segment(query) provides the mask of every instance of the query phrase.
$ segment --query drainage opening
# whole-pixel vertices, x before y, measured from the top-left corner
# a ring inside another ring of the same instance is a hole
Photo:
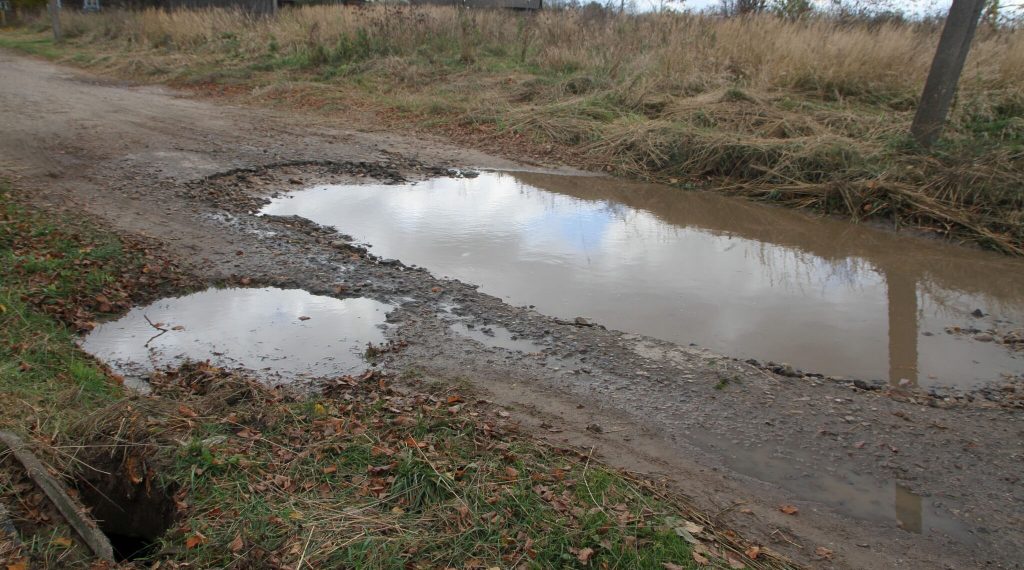
[[[135,471],[114,463],[111,469],[105,469],[101,466],[98,470],[84,475],[79,480],[77,486],[81,499],[111,543],[117,561],[122,562],[145,558],[156,554],[160,545],[159,540],[172,525],[174,517],[173,489],[161,488],[151,470],[142,478],[130,476]]]

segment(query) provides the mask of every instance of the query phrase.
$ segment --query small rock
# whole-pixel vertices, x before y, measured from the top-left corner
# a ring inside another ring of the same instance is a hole
[[[971,315],[976,318],[980,318],[984,317],[984,312],[979,309],[974,309],[976,310],[972,311]]]
[[[601,425],[596,423],[590,423],[586,428],[586,430],[595,433],[603,433],[603,429]]]
[[[791,377],[798,377],[799,373],[795,369],[793,366],[787,363],[783,363],[779,365],[776,371],[780,374],[784,376]]]
[[[863,380],[855,379],[853,382],[853,384],[856,388],[867,391],[879,389],[877,387]]]
[[[981,333],[974,335],[973,339],[980,342],[991,342],[995,339],[991,334],[985,333]]]

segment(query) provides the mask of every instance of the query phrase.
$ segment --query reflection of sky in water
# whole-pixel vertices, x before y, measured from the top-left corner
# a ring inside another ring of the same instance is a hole
[[[673,225],[654,213],[605,199],[582,199],[525,185],[508,175],[485,174],[473,180],[436,179],[409,186],[368,185],[315,188],[276,200],[264,210],[270,214],[297,215],[338,228],[371,245],[375,253],[425,267],[433,272],[480,285],[483,291],[561,317],[588,316],[615,328],[685,343],[695,342],[730,355],[787,361],[813,371],[888,379],[889,321],[887,284],[898,267],[883,275],[870,260],[852,256],[819,257],[806,251],[742,237],[726,225],[710,230],[694,225]],[[921,339],[911,330],[911,342],[933,343],[939,350],[922,349],[930,358],[922,363],[922,375],[941,372],[945,381],[973,383],[973,378],[993,378],[998,371],[1022,368],[1000,347],[960,339],[929,337]],[[973,296],[939,312],[926,295],[922,302],[909,301],[911,314],[920,314],[923,325],[940,334],[949,317],[961,318],[985,301]],[[691,194],[679,193],[676,205],[690,199]],[[980,368],[973,360],[985,361],[989,366]],[[913,358],[913,347],[904,357]]]
[[[380,327],[390,306],[368,299],[337,299],[309,294],[303,290],[260,289],[213,289],[182,297],[162,300],[145,307],[136,308],[120,319],[100,325],[84,339],[82,348],[127,373],[140,368],[126,363],[141,365],[143,369],[180,363],[183,359],[210,360],[219,365],[261,369],[285,375],[327,375],[355,373],[367,368],[361,356],[368,342],[380,343],[384,338]],[[184,330],[172,330],[153,338],[158,332],[146,321],[146,317],[168,329],[179,326]]]

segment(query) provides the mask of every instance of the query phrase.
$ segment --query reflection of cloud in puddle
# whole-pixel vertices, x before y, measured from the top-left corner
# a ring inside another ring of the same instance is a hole
[[[309,294],[304,290],[258,289],[213,289],[183,297],[166,299],[133,310],[120,319],[100,325],[83,340],[83,348],[124,374],[136,374],[141,370],[177,364],[186,359],[211,361],[221,366],[237,366],[269,372],[291,378],[298,376],[324,376],[359,372],[367,366],[361,355],[367,343],[378,343],[384,340],[382,325],[390,306],[370,299],[337,299]],[[147,319],[170,330],[155,337],[156,332]]]

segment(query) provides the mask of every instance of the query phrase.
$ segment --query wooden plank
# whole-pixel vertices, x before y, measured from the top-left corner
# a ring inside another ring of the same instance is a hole
[[[28,475],[45,493],[72,527],[89,547],[95,555],[107,561],[114,562],[113,548],[105,534],[100,530],[93,519],[87,515],[84,508],[66,492],[63,485],[51,475],[41,461],[27,449],[22,439],[12,432],[0,431],[0,440],[10,448],[14,456],[24,467]]]

